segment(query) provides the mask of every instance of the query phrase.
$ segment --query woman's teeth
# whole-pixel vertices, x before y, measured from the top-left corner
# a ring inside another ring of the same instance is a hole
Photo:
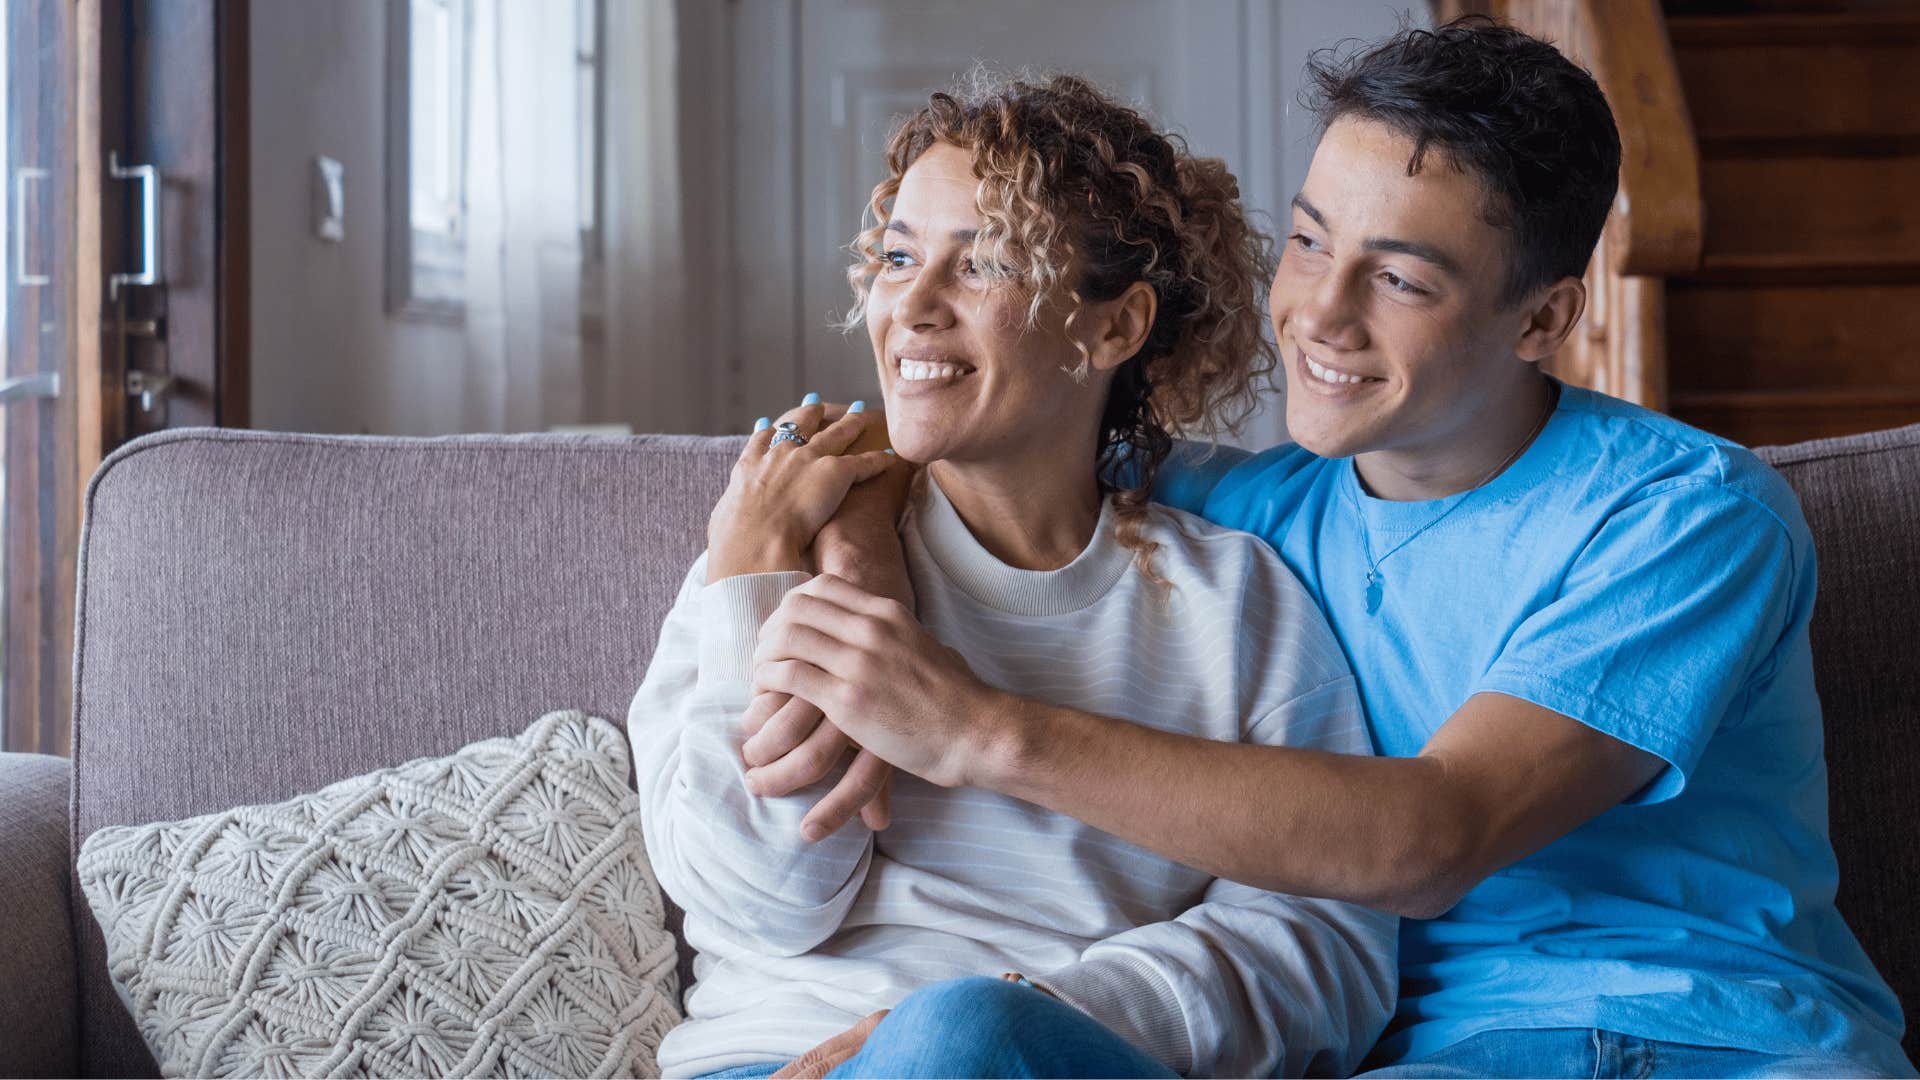
[[[1376,378],[1356,375],[1343,374],[1318,364],[1303,354],[1303,358],[1311,374],[1325,382],[1337,384],[1343,384],[1382,381]]]
[[[908,381],[931,381],[955,379],[966,373],[966,369],[954,364],[939,362],[912,361],[904,359],[900,361],[899,372],[902,379]]]

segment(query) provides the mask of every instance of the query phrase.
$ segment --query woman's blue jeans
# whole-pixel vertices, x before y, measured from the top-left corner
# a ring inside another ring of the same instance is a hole
[[[933,984],[908,996],[872,1031],[861,1051],[828,1074],[834,1078],[893,1077],[1173,1077],[1177,1075],[1083,1013],[1038,990],[996,978],[974,977]],[[724,1070],[709,1076],[739,1080],[769,1076],[785,1063],[775,1062]]]

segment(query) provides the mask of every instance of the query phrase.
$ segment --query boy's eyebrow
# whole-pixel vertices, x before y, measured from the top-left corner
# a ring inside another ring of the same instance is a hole
[[[1455,260],[1444,252],[1429,245],[1407,240],[1391,238],[1369,238],[1362,244],[1363,250],[1390,252],[1404,254],[1421,259],[1450,274],[1458,276],[1460,267]],[[1323,229],[1329,228],[1323,214],[1302,195],[1296,194],[1291,201],[1293,206],[1304,213]]]
[[[1291,201],[1291,205],[1300,210],[1322,228],[1328,228],[1324,215],[1305,198],[1303,194],[1295,194]]]
[[[917,239],[917,235],[913,228],[907,223],[896,219],[890,219],[885,226],[883,232],[898,233],[911,240]],[[953,231],[950,238],[957,243],[971,244],[978,234],[978,229],[968,228]]]

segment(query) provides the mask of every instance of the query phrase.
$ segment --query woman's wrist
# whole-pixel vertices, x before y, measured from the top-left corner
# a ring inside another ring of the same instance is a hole
[[[725,578],[750,574],[799,571],[811,573],[811,567],[801,546],[786,538],[768,537],[762,538],[728,540],[711,546],[708,553],[707,582],[711,584]]]

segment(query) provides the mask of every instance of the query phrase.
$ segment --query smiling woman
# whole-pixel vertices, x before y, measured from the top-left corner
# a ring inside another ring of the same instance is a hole
[[[1384,1019],[1393,984],[1393,919],[1354,905],[1279,895],[1181,865],[1028,802],[958,786],[968,752],[925,761],[879,737],[853,755],[828,716],[891,716],[895,690],[959,717],[965,700],[1032,693],[1212,740],[1368,752],[1351,676],[1310,597],[1260,541],[1144,501],[1175,432],[1208,431],[1244,412],[1273,357],[1261,338],[1257,294],[1267,243],[1247,222],[1232,175],[1076,77],[1039,82],[984,82],[956,95],[936,94],[894,134],[851,276],[899,456],[845,455],[874,415],[857,408],[829,425],[817,399],[750,438],[709,526],[710,551],[690,572],[629,715],[648,848],[665,889],[682,905],[703,972],[659,1058],[668,1074],[1007,1075],[1261,1075],[1349,1071]],[[809,578],[816,534],[863,475],[925,464],[897,531],[918,613],[829,573]],[[891,824],[867,816],[829,835],[814,804],[835,781],[882,783],[895,764]],[[774,795],[783,756],[812,763],[814,784]]]
[[[1217,160],[1192,157],[1177,136],[1151,134],[1139,113],[1117,106],[1081,79],[1058,77],[1031,98],[991,95],[991,76],[980,76],[979,106],[942,93],[895,131],[886,150],[889,176],[876,186],[869,201],[870,224],[851,245],[859,261],[848,272],[857,299],[846,323],[867,325],[888,409],[890,438],[910,462],[940,462],[933,471],[976,529],[989,517],[984,506],[969,507],[958,474],[988,456],[1029,477],[1063,474],[1082,487],[1097,467],[1104,486],[1120,456],[1132,462],[1127,482],[1114,489],[1124,543],[1143,552],[1136,534],[1155,472],[1178,434],[1214,435],[1247,416],[1276,361],[1257,321],[1255,291],[1271,265],[1267,238],[1247,225],[1235,180]],[[1085,471],[1043,467],[1064,448],[1089,453]],[[1082,535],[1068,545],[1068,559],[1085,543]],[[1060,564],[1034,551],[1042,569]]]

